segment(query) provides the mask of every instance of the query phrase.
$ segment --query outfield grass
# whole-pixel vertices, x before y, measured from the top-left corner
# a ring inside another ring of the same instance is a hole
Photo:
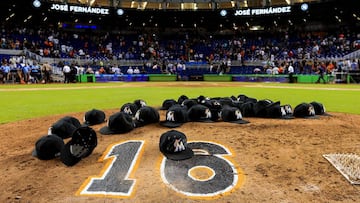
[[[306,102],[317,101],[323,103],[326,107],[328,112],[342,112],[360,114],[360,108],[358,108],[358,102],[360,99],[360,85],[326,84],[293,84],[273,83],[224,83],[235,85],[235,87],[216,87],[210,82],[196,83],[196,87],[190,86],[183,86],[181,81],[177,87],[172,86],[165,86],[169,83],[162,82],[160,86],[149,85],[154,83],[121,83],[99,83],[65,84],[31,85],[1,85],[0,89],[2,113],[0,115],[0,123],[4,123],[43,116],[59,114],[70,114],[73,112],[84,112],[93,108],[102,109],[120,109],[121,105],[127,102],[132,102],[136,99],[142,99],[146,101],[148,105],[156,107],[161,106],[163,100],[170,98],[176,99],[183,94],[189,97],[195,97],[202,95],[210,97],[238,95],[242,94],[259,99],[270,99],[274,101],[281,101],[282,104],[290,104],[294,107],[301,102]],[[149,84],[148,88],[142,86]],[[134,85],[134,87],[129,87],[129,84]]]

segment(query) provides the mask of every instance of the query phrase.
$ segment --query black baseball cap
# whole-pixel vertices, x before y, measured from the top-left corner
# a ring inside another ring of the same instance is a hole
[[[229,97],[223,97],[219,99],[218,98],[218,102],[223,106],[227,105],[228,106],[234,106],[234,100],[233,100]]]
[[[299,104],[294,108],[293,115],[298,118],[301,118],[314,119],[319,117],[316,115],[314,107],[309,103],[304,102]]]
[[[105,135],[116,134],[123,134],[129,132],[134,129],[135,125],[132,116],[124,112],[117,112],[110,116],[108,121],[107,126],[105,126],[100,129],[100,133]]]
[[[280,101],[276,101],[278,102],[274,102],[266,106],[265,110],[267,119],[268,118],[275,118],[286,119],[290,119],[294,118],[292,115],[292,109],[290,105],[285,105],[281,106],[280,103]]]
[[[135,121],[135,125],[136,127],[140,127],[153,123],[158,123],[160,119],[159,112],[154,108],[149,106],[146,106],[139,108],[134,117]]]
[[[100,110],[96,109],[92,109],[92,110],[86,112],[84,118],[84,124],[87,125],[91,126],[92,125],[100,124],[106,121],[106,117],[104,112]]]
[[[167,159],[176,160],[184,160],[193,157],[194,153],[192,149],[188,147],[187,143],[187,139],[185,134],[179,131],[175,130],[171,130],[162,134],[160,138],[159,147],[161,152],[165,155]]]
[[[263,99],[265,100],[259,100],[254,104],[253,109],[254,107],[254,112],[256,117],[261,117],[266,118],[268,116],[267,113],[266,109],[274,103],[273,101],[268,99]]]
[[[73,132],[72,139],[67,143],[65,145],[62,150],[60,155],[60,159],[64,164],[68,166],[72,166],[76,164],[82,159],[89,156],[93,151],[97,145],[97,137],[96,133],[91,127],[87,126],[83,126],[78,128]]]
[[[137,111],[139,108],[133,103],[126,103],[122,105],[120,109],[120,111],[128,114],[132,116],[134,116]]]
[[[147,104],[144,100],[140,99],[136,99],[136,101],[135,99],[133,103],[137,106],[138,110],[139,108],[147,106]]]
[[[71,137],[72,133],[79,127],[81,126],[80,121],[74,117],[70,116],[65,116],[57,121],[49,128],[48,133],[49,134],[54,134],[64,139]]]
[[[251,102],[244,102],[246,103],[241,103],[238,105],[244,117],[253,117],[255,116],[254,107],[255,103]]]
[[[212,114],[211,116],[211,112],[209,108],[205,106],[200,104],[195,104],[197,105],[193,105],[188,111],[188,115],[189,121],[198,122],[214,122],[211,120]]]
[[[222,109],[221,113],[221,117],[224,122],[228,122],[232,123],[243,124],[249,123],[249,121],[243,120],[242,114],[240,110],[241,109],[239,109],[235,107],[228,106],[224,106]]]
[[[246,102],[256,103],[257,101],[257,99],[255,98],[248,97],[248,96],[243,94],[239,94],[237,97],[238,102],[239,101]]]
[[[198,104],[196,100],[197,99],[186,99],[180,104],[183,106],[187,107],[189,109],[194,105]]]
[[[160,121],[159,124],[166,127],[173,128],[178,127],[182,125],[188,121],[187,111],[186,108],[179,105],[176,105],[169,108],[166,113],[166,117],[165,121]]]
[[[177,102],[177,101],[173,99],[165,99],[163,102],[161,108],[160,106],[160,110],[167,110],[172,106],[178,103]]]
[[[208,98],[203,95],[199,95],[196,99],[197,103],[199,104],[203,104],[208,100],[210,99]]]
[[[220,115],[222,108],[222,106],[218,100],[212,99],[211,100],[207,100],[203,105],[208,107],[210,109],[211,115],[211,120],[216,121],[218,121],[220,119],[221,115]]]
[[[280,106],[281,116],[282,119],[291,119],[296,118],[293,115],[293,110],[291,105],[289,104],[284,104],[286,105],[282,105]]]
[[[49,160],[57,157],[60,156],[60,153],[64,146],[65,145],[63,139],[56,135],[45,135],[38,139],[35,144],[35,147],[32,153],[33,156],[36,157],[41,160]]]
[[[182,104],[184,100],[189,99],[188,96],[184,95],[183,95],[179,96],[179,97],[177,101],[178,104]]]
[[[328,116],[332,116],[326,112],[326,108],[325,107],[322,103],[314,101],[309,104],[313,105],[315,112],[316,115]]]

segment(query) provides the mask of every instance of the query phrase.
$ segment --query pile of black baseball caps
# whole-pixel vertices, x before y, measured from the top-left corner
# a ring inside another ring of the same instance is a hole
[[[166,117],[164,121],[160,121],[160,125],[172,128],[181,126],[183,123],[190,122],[214,122],[221,121],[242,124],[250,123],[248,121],[243,119],[243,117],[275,118],[282,119],[292,119],[296,117],[301,118],[318,118],[318,115],[330,115],[325,112],[325,107],[320,102],[302,103],[296,106],[294,110],[289,104],[282,105],[279,100],[275,102],[268,99],[257,100],[259,99],[249,97],[243,94],[236,96],[224,97],[219,97],[211,98],[201,95],[195,98],[189,98],[182,94],[177,100],[173,99],[168,99],[164,100],[160,109],[161,110],[166,110]]]
[[[139,99],[131,103],[126,103],[121,106],[120,111],[115,113],[110,116],[107,125],[100,129],[100,133],[105,135],[116,134],[121,134],[129,132],[136,128],[145,126],[146,125],[154,123],[158,123],[160,118],[159,113],[154,107],[148,106],[144,100]]]
[[[85,113],[84,119],[85,121],[82,125],[79,120],[74,117],[70,116],[66,116],[60,119],[54,123],[49,127],[47,135],[42,136],[36,141],[34,151],[33,149],[32,155],[42,160],[48,160],[60,157],[61,162],[68,166],[72,166],[76,164],[81,160],[89,156],[93,151],[97,145],[97,135],[95,131],[89,126],[93,125],[98,124],[105,122],[105,113],[100,110],[94,109]],[[70,138],[70,140],[65,144],[64,140]]]
[[[142,100],[136,100],[132,103],[125,103],[120,109],[120,111],[110,115],[108,121],[104,112],[97,109],[93,109],[85,113],[84,118],[84,122],[82,125],[79,120],[71,116],[66,116],[53,123],[49,128],[48,133],[37,140],[32,155],[42,160],[48,160],[58,158],[67,166],[72,166],[79,162],[80,160],[89,156],[97,145],[97,134],[90,126],[103,123],[107,121],[107,125],[101,128],[99,132],[104,135],[116,134],[120,134],[129,132],[135,128],[144,126],[153,123],[158,123],[160,118],[159,113],[155,108],[146,105],[146,102]],[[72,138],[65,144],[64,139]]]
[[[282,119],[305,118],[317,118],[321,115],[325,116],[329,116],[323,104],[319,102],[301,103],[293,109],[289,104],[281,105],[279,100],[275,102],[268,99],[262,99],[260,100],[241,94],[237,96],[208,98],[202,95],[195,98],[189,98],[182,94],[177,100],[173,99],[167,99],[163,101],[162,106],[158,109],[148,106],[144,100],[138,99],[131,103],[126,103],[121,106],[119,111],[109,116],[108,121],[104,112],[97,109],[93,109],[85,113],[83,125],[78,119],[70,116],[66,116],[60,119],[51,125],[47,134],[39,138],[36,142],[32,155],[42,160],[47,160],[58,158],[67,166],[72,166],[90,155],[97,145],[97,134],[90,126],[103,123],[107,121],[107,125],[102,127],[99,131],[102,135],[120,134],[127,133],[136,128],[145,126],[149,124],[158,123],[162,126],[170,128],[176,128],[187,122],[217,122],[221,121],[239,124],[246,124],[250,122],[242,118],[245,117],[274,118]],[[171,130],[161,135],[159,144],[160,150],[168,159],[179,160],[190,158],[193,154],[192,150],[187,147],[186,140],[186,136],[181,132],[175,130]],[[159,110],[166,110],[165,120],[160,122]],[[65,145],[64,139],[70,139]]]

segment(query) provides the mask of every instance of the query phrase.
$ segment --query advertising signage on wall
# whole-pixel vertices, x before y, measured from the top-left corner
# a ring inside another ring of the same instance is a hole
[[[236,10],[234,15],[237,16],[252,16],[265,15],[280,14],[291,13],[291,6],[286,6],[282,7],[276,7],[262,8],[250,9],[252,8],[246,9]]]
[[[110,13],[109,9],[107,8],[95,7],[79,6],[63,4],[51,4],[50,7],[51,10],[59,11],[64,12],[70,12],[82,14],[94,14],[105,15],[109,15]]]

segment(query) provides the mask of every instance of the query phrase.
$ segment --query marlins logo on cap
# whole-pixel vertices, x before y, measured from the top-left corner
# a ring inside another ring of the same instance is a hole
[[[160,138],[159,146],[160,150],[168,159],[175,160],[184,160],[193,157],[194,153],[192,149],[188,147],[187,143],[187,139],[185,134],[179,131],[174,130],[170,130],[162,134]]]
[[[120,111],[130,115],[133,116],[134,116],[136,112],[138,109],[137,105],[136,105],[133,103],[125,103],[125,105],[124,103],[120,109]]]
[[[188,117],[190,121],[197,122],[213,122],[211,119],[212,115],[211,112],[209,108],[205,106],[200,104],[195,104],[197,105],[193,105],[188,111]]]
[[[164,121],[160,121],[160,125],[171,128],[179,127],[180,126],[184,123],[188,121],[186,108],[179,105],[176,105],[169,108],[166,113],[166,120]]]
[[[155,123],[159,122],[160,117],[158,112],[155,108],[148,106],[143,106],[145,107],[141,107],[136,113],[134,117],[135,121],[135,125],[136,127],[140,127],[144,126],[148,124]]]
[[[242,119],[243,118],[241,112],[238,108],[234,107],[226,106],[222,109],[221,113],[221,117],[224,122],[228,122],[240,124],[245,124],[250,122]]]

